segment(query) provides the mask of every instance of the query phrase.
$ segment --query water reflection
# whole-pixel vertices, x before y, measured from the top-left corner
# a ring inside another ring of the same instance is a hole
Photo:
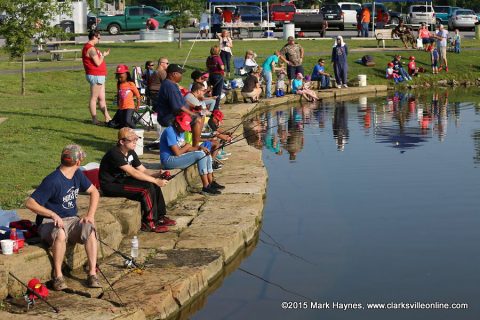
[[[461,127],[460,115],[461,109],[473,105],[459,102],[450,103],[448,91],[436,92],[429,94],[419,94],[395,92],[383,99],[362,97],[355,101],[341,102],[322,102],[318,104],[309,103],[292,106],[287,109],[269,111],[254,117],[245,125],[245,130],[249,143],[259,149],[264,148],[275,155],[282,156],[284,150],[288,153],[290,161],[296,161],[305,144],[305,126],[318,126],[320,134],[328,134],[324,129],[331,123],[333,140],[337,151],[345,151],[350,139],[352,122],[349,121],[349,113],[356,111],[355,119],[358,126],[353,130],[361,130],[366,137],[371,136],[375,142],[400,151],[402,153],[422,146],[433,139],[440,142],[444,142],[447,136],[449,124],[456,129]],[[475,132],[472,136],[475,142],[476,151],[475,162],[480,164],[480,150],[479,133]],[[480,110],[476,105],[476,113]]]

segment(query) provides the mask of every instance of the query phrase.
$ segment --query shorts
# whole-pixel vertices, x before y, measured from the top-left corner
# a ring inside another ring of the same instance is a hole
[[[88,238],[92,232],[97,232],[93,224],[87,223],[81,223],[78,216],[63,218],[64,227],[63,228],[65,232],[66,237],[66,241],[70,243],[76,243],[85,244]],[[55,240],[60,229],[61,228],[56,227],[51,219],[44,219],[44,223],[41,224],[38,231],[41,239],[47,243],[50,247]]]
[[[207,30],[207,32],[210,28],[208,23],[200,23],[199,27],[201,31],[202,30]]]
[[[304,74],[305,76],[303,67],[302,65],[298,66],[295,66],[287,65],[287,71],[288,79],[291,80],[296,78],[296,74],[298,73],[302,73],[303,76]]]
[[[102,76],[90,75],[87,74],[86,76],[86,80],[88,81],[91,86],[97,85],[101,85],[105,84],[106,80],[106,76]]]
[[[439,47],[440,58],[443,59],[445,59],[447,54],[447,47],[443,46]]]

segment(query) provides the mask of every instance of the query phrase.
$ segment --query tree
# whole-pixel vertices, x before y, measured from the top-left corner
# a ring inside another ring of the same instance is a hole
[[[54,0],[0,0],[0,12],[4,12],[6,18],[0,26],[0,33],[5,39],[5,45],[4,49],[7,51],[11,58],[22,58],[22,71],[21,94],[25,96],[25,54],[32,49],[32,39],[36,39],[35,42],[39,43],[42,39],[46,39],[63,35],[63,31],[58,27],[55,27],[52,22],[52,18],[61,14],[71,14],[71,4],[70,0],[66,0],[63,2],[58,2]]]
[[[169,23],[178,31],[179,35],[179,48],[181,48],[182,40],[182,34],[181,36],[182,28],[187,28],[190,24],[189,20],[193,17],[198,18],[204,6],[204,2],[196,0],[165,0],[165,4],[172,12],[172,18]]]

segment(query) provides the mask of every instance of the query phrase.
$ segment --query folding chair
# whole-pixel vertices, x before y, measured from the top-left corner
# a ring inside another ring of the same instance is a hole
[[[153,115],[154,113],[153,108],[150,104],[146,94],[146,90],[142,75],[143,75],[142,69],[138,66],[133,66],[133,72],[132,76],[134,80],[136,86],[140,93],[142,105],[140,107],[138,111],[134,111],[133,116],[132,114],[132,119],[135,125],[139,125],[143,127],[148,130],[155,128],[155,124],[153,120]]]
[[[235,75],[242,76],[246,74],[246,72],[244,68],[244,58],[237,57],[233,59],[234,66],[235,70]]]

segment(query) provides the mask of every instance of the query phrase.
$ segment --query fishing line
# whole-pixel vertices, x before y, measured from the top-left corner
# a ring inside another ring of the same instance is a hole
[[[200,29],[197,34],[189,51],[182,66],[182,70],[183,69],[187,61],[194,46],[196,42],[198,37],[200,34]]]
[[[270,281],[245,269],[240,267],[237,269],[245,273],[262,281],[268,284],[276,287],[282,290],[283,291],[304,299],[312,301],[316,301],[315,300],[311,298],[291,290],[287,289],[280,285],[276,283]]]
[[[108,279],[101,269],[98,264],[96,264],[96,268],[100,273],[103,277],[109,286],[110,288],[114,293],[117,297],[120,302],[122,307],[125,307],[125,303],[123,302],[121,298]]]

